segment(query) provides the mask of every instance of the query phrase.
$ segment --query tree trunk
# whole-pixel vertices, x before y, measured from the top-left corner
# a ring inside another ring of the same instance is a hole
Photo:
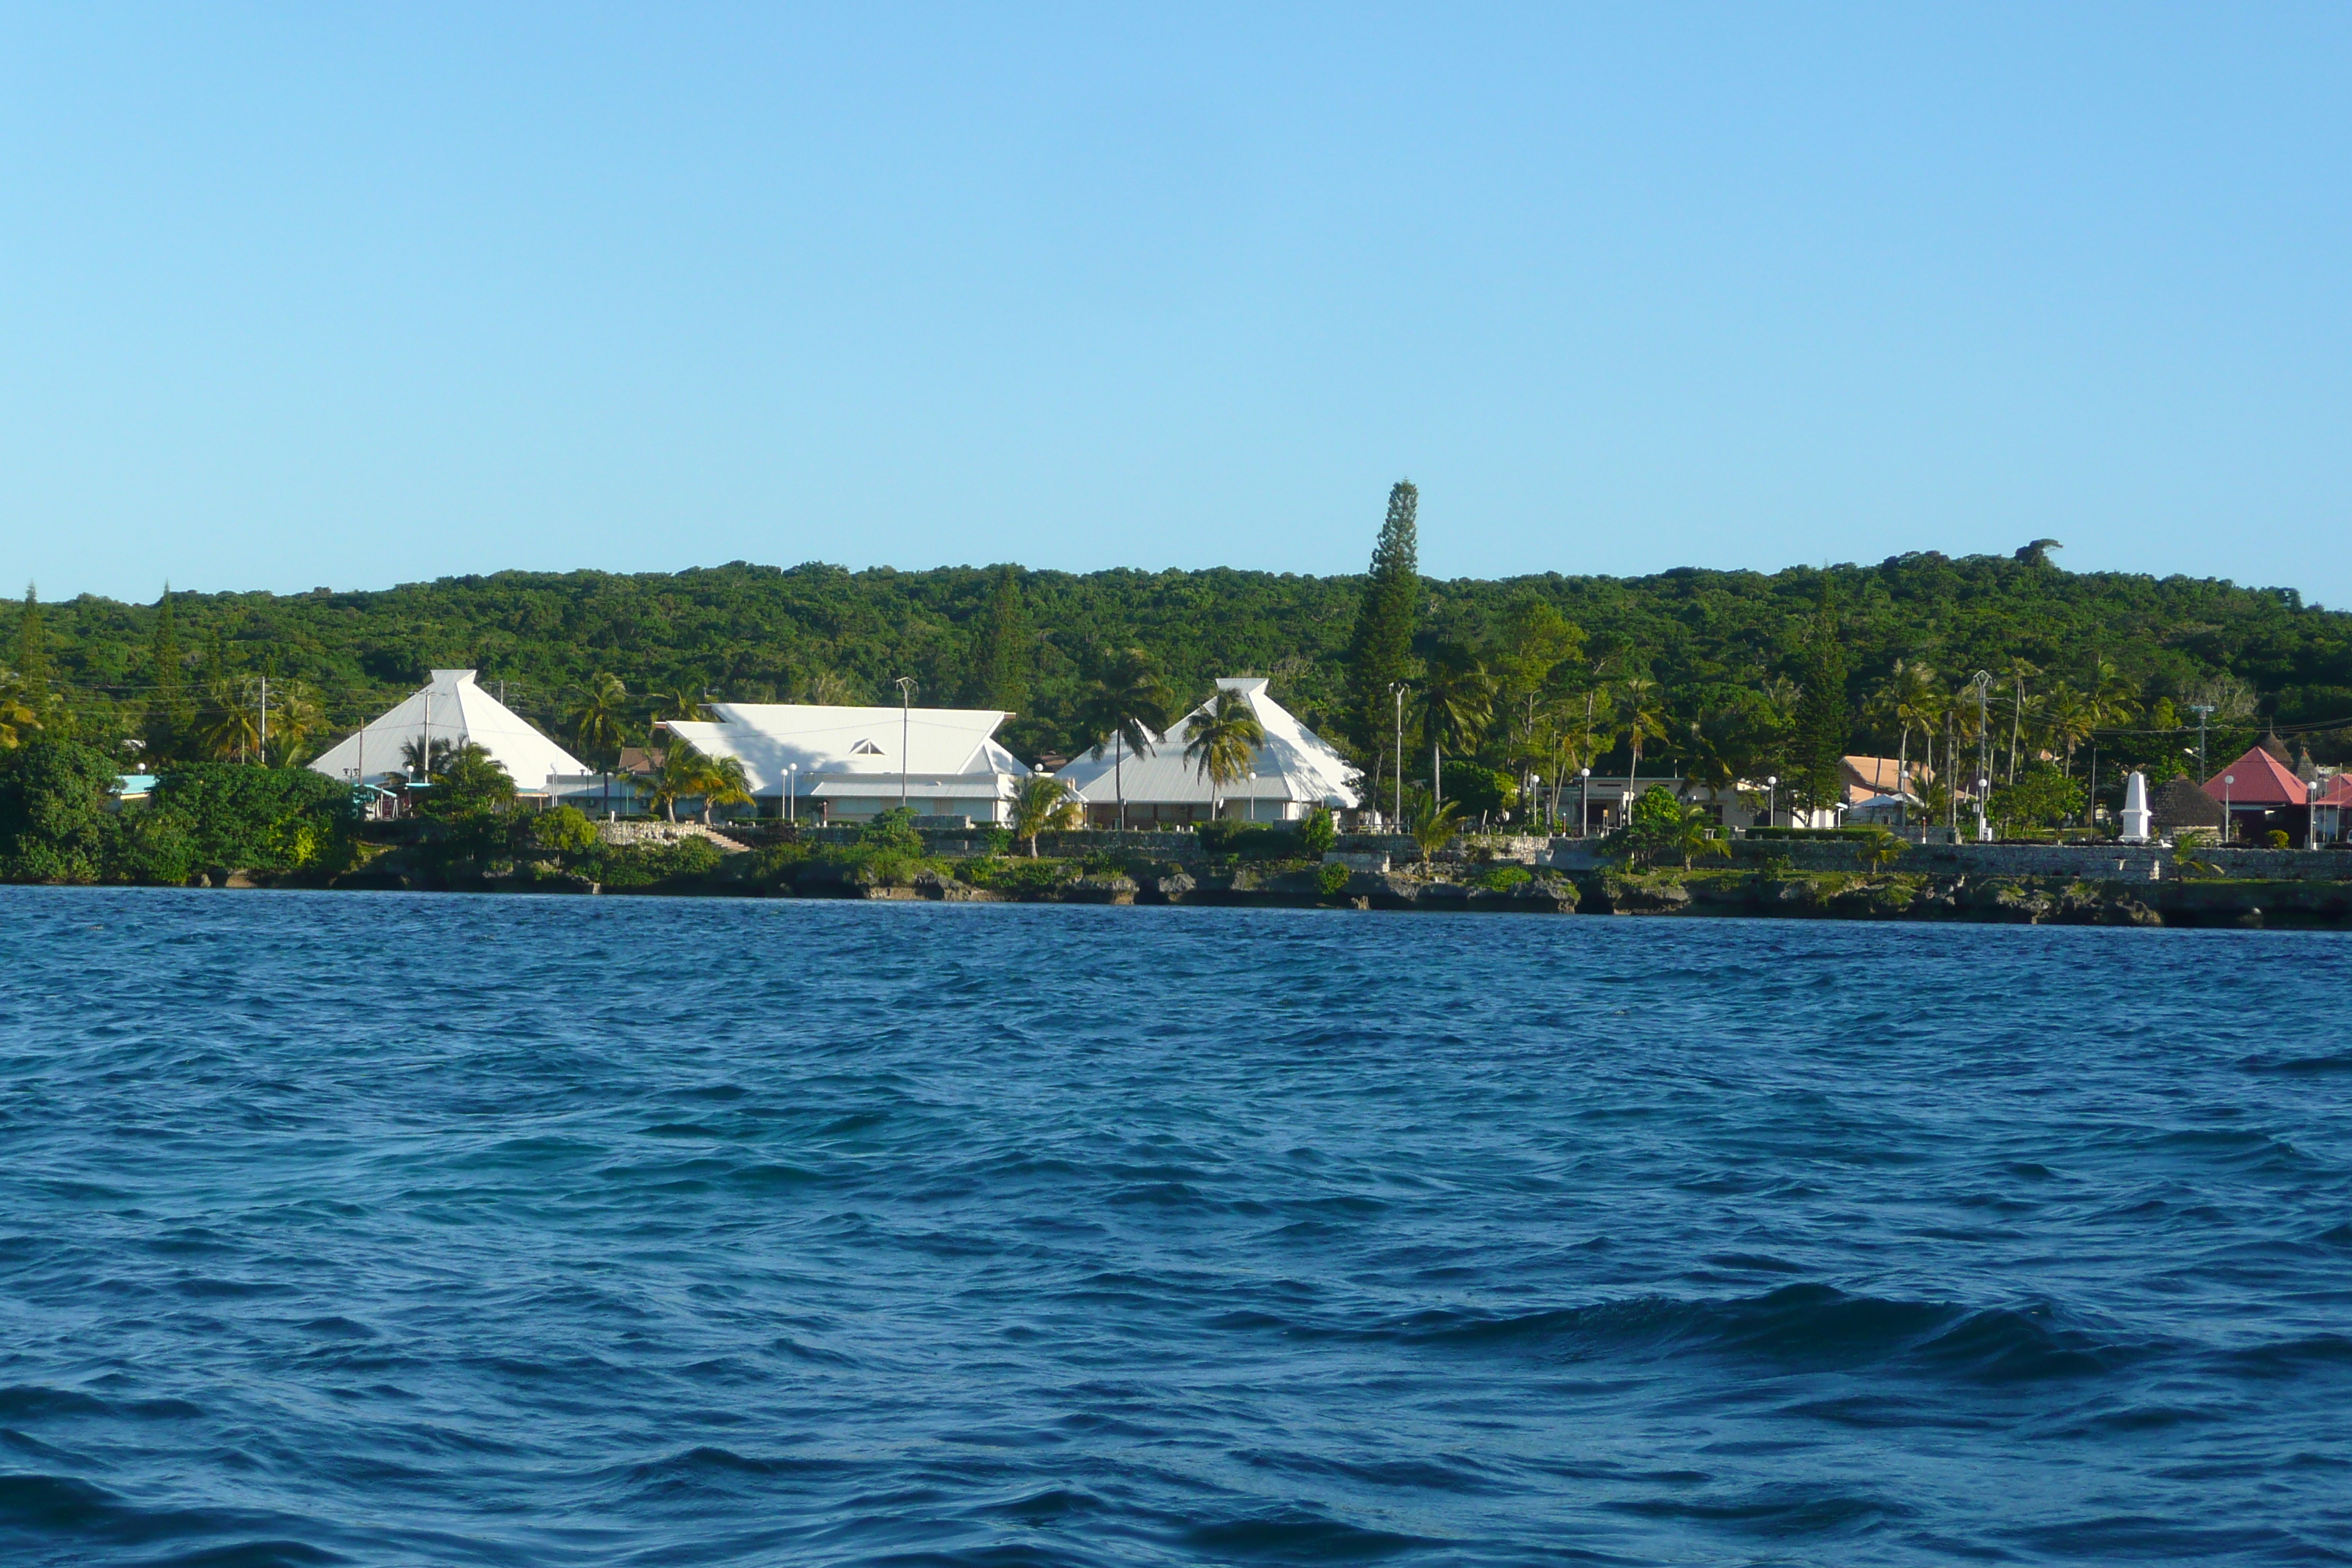
[[[1898,771],[1896,784],[1898,825],[1907,826],[1907,802],[1905,797],[1907,794],[1907,750],[1908,724],[1905,723],[1902,727],[1898,749]]]

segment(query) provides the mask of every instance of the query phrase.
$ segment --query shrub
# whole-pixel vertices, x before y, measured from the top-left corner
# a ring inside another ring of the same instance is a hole
[[[1301,848],[1299,833],[1292,827],[1225,819],[1202,824],[1197,832],[1202,849],[1211,856],[1225,855],[1249,860],[1275,860],[1298,858]]]
[[[1518,800],[1517,782],[1509,774],[1471,763],[1447,761],[1443,768],[1443,783],[1448,803],[1458,805],[1465,816],[1474,817],[1481,814],[1495,815],[1513,807]]]
[[[106,800],[121,771],[102,751],[52,736],[37,734],[0,755],[0,879],[26,881],[92,881],[100,875]]]
[[[1055,859],[994,858],[965,862],[957,871],[961,879],[973,885],[993,890],[1013,893],[1042,891],[1073,879],[1076,868]]]
[[[1318,871],[1318,883],[1320,893],[1325,897],[1339,897],[1347,888],[1350,875],[1349,868],[1343,864],[1334,862],[1322,865]]]
[[[1333,848],[1337,838],[1336,824],[1332,813],[1327,806],[1316,805],[1297,828],[1297,837],[1300,847],[1310,856],[1319,857]]]
[[[1507,891],[1516,887],[1532,880],[1534,873],[1525,866],[1507,863],[1491,866],[1474,879],[1473,886],[1493,891]]]
[[[600,841],[595,826],[585,815],[572,806],[562,805],[530,818],[529,832],[530,841],[541,848],[565,854],[583,854],[594,849]]]
[[[271,873],[349,863],[359,814],[348,784],[307,769],[258,769],[232,762],[196,762],[163,771],[147,809],[157,819],[147,847],[155,852],[167,839],[167,823],[177,823],[194,868],[213,864]],[[186,877],[162,876],[159,881],[186,881]]]
[[[583,874],[611,889],[646,888],[675,881],[705,879],[719,872],[728,857],[708,839],[695,836],[669,843],[620,846],[602,845],[582,860],[577,868]]]
[[[2265,836],[2265,842],[2268,847],[2275,849],[2285,849],[2291,847],[2291,837],[2282,829],[2272,829]]]
[[[2032,765],[2014,784],[1993,789],[1988,805],[1990,816],[2002,823],[2031,826],[2055,826],[2078,819],[2085,801],[2082,784],[2044,764]]]

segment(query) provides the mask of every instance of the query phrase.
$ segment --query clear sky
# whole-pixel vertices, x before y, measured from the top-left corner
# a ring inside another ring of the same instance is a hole
[[[501,6],[0,5],[0,569],[53,596],[237,587],[362,587],[506,567],[651,570],[729,561],[1361,570],[1393,479],[1422,485],[1423,570],[1440,575],[1779,565],[2063,541],[2062,565],[2220,574],[2352,605],[2352,9],[2338,5],[1265,7]]]

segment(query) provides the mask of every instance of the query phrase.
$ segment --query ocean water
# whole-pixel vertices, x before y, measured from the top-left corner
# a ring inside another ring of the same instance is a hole
[[[2316,1563],[2352,1560],[2352,941],[2337,935],[1250,911],[5,889],[0,910],[0,1561],[12,1564],[849,1564]]]

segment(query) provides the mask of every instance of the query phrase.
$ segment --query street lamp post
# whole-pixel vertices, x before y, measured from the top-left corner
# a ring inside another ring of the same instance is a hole
[[[1528,799],[1530,804],[1532,811],[1541,812],[1541,786],[1544,781],[1541,775],[1530,770],[1528,776],[1529,781]]]
[[[1585,766],[1580,768],[1580,821],[1578,837],[1581,838],[1589,836],[1589,784],[1591,768]]]
[[[901,676],[894,680],[902,692],[902,744],[900,756],[901,767],[901,809],[908,807],[908,778],[910,761],[908,753],[910,716],[911,695],[917,684],[912,677]]]
[[[2223,845],[2227,845],[2232,840],[2234,825],[2231,814],[2231,791],[2234,782],[2234,774],[2225,774],[2222,780],[2224,786],[2224,801],[2225,814],[2221,837]]]
[[[796,763],[787,763],[787,824],[796,823]]]
[[[1976,792],[1977,838],[1979,842],[1989,842],[1991,837],[1987,814],[1987,798],[1991,761],[1989,720],[1989,696],[1993,679],[1989,671],[1979,670],[1975,673],[1970,684],[1977,693],[1979,704],[1979,751]]]
[[[1402,700],[1409,687],[1403,681],[1391,682],[1390,689],[1394,700],[1395,769],[1394,787],[1395,822],[1392,831],[1401,830],[1402,823]]]
[[[1777,775],[1768,775],[1768,800],[1767,828],[1778,826],[1777,820]]]

